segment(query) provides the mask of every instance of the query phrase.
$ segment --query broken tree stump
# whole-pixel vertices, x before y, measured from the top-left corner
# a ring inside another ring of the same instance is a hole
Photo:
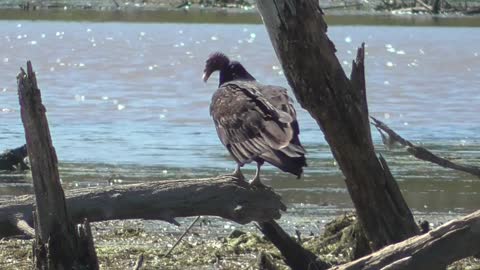
[[[298,101],[311,115],[319,125],[345,178],[347,188],[354,204],[359,220],[373,250],[377,250],[386,245],[404,240],[420,232],[394,178],[391,174],[386,163],[381,161],[376,155],[370,133],[364,71],[364,47],[358,48],[357,59],[353,62],[350,80],[346,75],[335,54],[335,47],[326,34],[327,26],[323,18],[323,13],[316,0],[295,1],[291,0],[274,0],[270,1],[257,1],[257,5],[287,79]]]
[[[30,161],[35,195],[35,215],[34,219],[35,229],[34,264],[36,269],[73,269],[81,266],[90,269],[98,269],[98,265],[83,264],[79,263],[79,254],[89,253],[89,250],[83,252],[79,247],[78,236],[67,212],[63,190],[60,183],[57,158],[51,139],[45,108],[42,103],[40,90],[37,85],[37,79],[29,60],[26,73],[22,68],[17,78],[18,90],[22,121],[24,126],[25,134]]]

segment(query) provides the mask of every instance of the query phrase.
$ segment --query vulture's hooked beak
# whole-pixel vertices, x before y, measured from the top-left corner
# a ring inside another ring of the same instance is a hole
[[[208,82],[207,81],[209,78],[212,72],[210,70],[206,69],[205,69],[203,74],[202,79],[204,82]]]

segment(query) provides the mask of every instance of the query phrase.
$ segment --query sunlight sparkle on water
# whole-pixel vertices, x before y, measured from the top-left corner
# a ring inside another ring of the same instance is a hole
[[[351,43],[352,42],[352,38],[350,36],[346,36],[348,37],[344,37],[346,38],[344,39],[346,43]]]
[[[75,95],[75,100],[81,102],[85,101],[85,96],[83,95],[77,95],[79,94]]]

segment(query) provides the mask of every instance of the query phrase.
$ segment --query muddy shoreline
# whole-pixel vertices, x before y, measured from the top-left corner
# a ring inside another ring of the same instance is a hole
[[[142,269],[257,269],[257,255],[263,251],[271,257],[279,269],[288,269],[281,259],[281,255],[275,247],[265,239],[253,224],[239,225],[219,218],[209,217],[203,217],[178,246],[174,250],[169,257],[163,256],[172,246],[193,218],[187,218],[179,220],[182,226],[178,227],[160,221],[126,220],[92,223],[93,234],[101,269],[131,269],[135,263],[139,255],[143,254],[145,261]],[[0,269],[31,269],[31,250],[32,240],[14,238],[0,239]],[[334,250],[335,247],[322,247],[321,242],[323,231],[323,225],[320,231],[303,230],[299,226],[302,245],[313,251],[329,262],[334,263],[342,263],[347,261],[346,254]],[[480,259],[468,258],[451,265],[448,269],[479,269]],[[295,220],[287,216],[280,220],[283,226],[287,227],[291,235],[295,235]],[[444,215],[430,221],[433,226],[438,226],[457,215]],[[422,220],[428,216],[417,216],[417,220]],[[325,224],[334,217],[324,220]],[[234,230],[238,231],[232,234]]]

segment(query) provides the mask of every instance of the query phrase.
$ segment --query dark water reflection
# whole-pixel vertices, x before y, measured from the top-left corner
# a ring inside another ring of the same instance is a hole
[[[209,100],[216,86],[215,77],[205,85],[200,79],[205,59],[211,51],[221,50],[242,62],[262,82],[287,85],[262,25],[124,23],[20,21],[0,21],[0,149],[15,147],[23,143],[24,137],[19,115],[15,81],[16,72],[28,59],[32,60],[47,109],[53,138],[61,164],[62,182],[68,188],[120,184],[158,179],[187,178],[216,175],[231,171],[234,165],[218,141],[208,113]],[[334,26],[329,28],[330,36],[336,44],[339,58],[348,73],[357,46],[364,40],[367,45],[367,70],[368,96],[371,114],[384,121],[408,139],[424,143],[427,148],[461,162],[480,165],[479,87],[480,83],[480,28]],[[270,167],[265,168],[265,182],[279,191],[287,202],[295,206],[297,212],[307,213],[319,208],[335,212],[352,206],[342,178],[318,127],[305,111],[298,108],[302,131],[301,138],[308,151],[309,165],[303,180],[297,180]],[[387,152],[378,144],[377,149],[385,156],[411,207],[422,213],[443,212],[469,212],[480,206],[480,180],[467,174],[441,169],[429,163],[418,161],[401,151]],[[25,175],[0,173],[0,197],[31,193],[30,180]],[[381,143],[378,134],[373,130],[375,143]],[[254,173],[250,167],[245,172]]]

